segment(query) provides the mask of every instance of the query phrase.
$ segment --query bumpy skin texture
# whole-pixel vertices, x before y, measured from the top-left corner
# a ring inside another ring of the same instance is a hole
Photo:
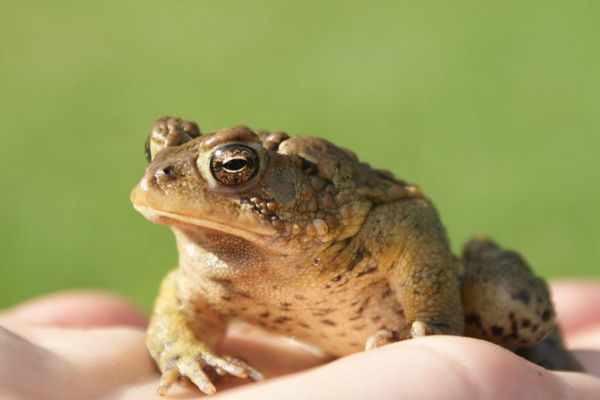
[[[359,161],[353,153],[315,137],[291,137],[281,132],[254,132],[245,127],[233,127],[202,136],[196,124],[167,116],[157,121],[145,146],[150,163],[132,195],[133,206],[151,221],[172,227],[179,250],[179,268],[169,273],[162,285],[148,332],[148,349],[163,373],[159,392],[164,394],[177,379],[188,378],[207,394],[216,392],[212,380],[223,374],[260,379],[260,373],[239,359],[214,353],[232,317],[314,345],[334,356],[342,356],[403,339],[432,334],[466,335],[487,339],[554,368],[578,369],[576,361],[563,349],[546,287],[516,253],[504,251],[487,239],[475,239],[466,246],[462,259],[452,255],[445,232],[435,209],[418,188]]]

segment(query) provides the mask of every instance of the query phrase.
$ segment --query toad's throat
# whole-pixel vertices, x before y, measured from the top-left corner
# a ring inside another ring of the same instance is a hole
[[[253,242],[262,242],[273,236],[276,232],[273,228],[257,226],[245,227],[235,226],[234,224],[205,218],[201,218],[184,215],[162,210],[157,210],[147,206],[138,205],[134,204],[134,208],[146,218],[152,222],[162,224],[173,226],[178,226],[191,229],[195,227],[204,228],[222,232]]]

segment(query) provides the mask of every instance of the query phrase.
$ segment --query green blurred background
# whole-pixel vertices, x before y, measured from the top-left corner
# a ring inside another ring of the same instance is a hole
[[[196,120],[205,132],[234,124],[321,136],[355,150],[361,158],[420,185],[437,204],[456,250],[473,233],[487,233],[508,247],[520,249],[539,273],[551,277],[600,277],[600,120],[600,2],[594,1],[354,1],[249,1],[245,0],[43,1],[2,0],[0,16],[0,307],[57,289],[84,287],[110,289],[126,295],[145,308],[149,307],[161,276],[176,263],[175,245],[168,229],[150,224],[132,210],[127,196],[144,169],[143,142],[154,119],[167,113]]]

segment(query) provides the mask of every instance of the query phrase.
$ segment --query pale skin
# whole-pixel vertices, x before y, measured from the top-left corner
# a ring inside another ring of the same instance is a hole
[[[255,328],[238,325],[231,330],[223,346],[223,351],[241,356],[262,370],[269,379],[259,383],[244,386],[245,381],[233,379],[219,383],[218,399],[328,399],[332,398],[425,399],[504,399],[508,398],[592,400],[600,398],[600,306],[600,283],[560,282],[552,285],[558,318],[569,346],[588,373],[572,373],[547,371],[491,343],[465,337],[433,336],[402,341],[371,351],[359,353],[328,363],[308,351]],[[45,296],[0,313],[0,399],[119,399],[160,398],[156,393],[159,375],[144,346],[146,318],[140,311],[116,296],[95,292],[71,292]],[[176,384],[166,398],[190,399],[204,396],[195,389]]]

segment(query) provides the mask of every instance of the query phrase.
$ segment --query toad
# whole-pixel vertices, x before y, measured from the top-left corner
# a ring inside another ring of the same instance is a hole
[[[202,135],[195,123],[165,116],[156,122],[145,145],[149,163],[142,178],[130,196],[135,208],[150,221],[169,226],[175,234],[179,255],[179,266],[164,277],[148,330],[147,345],[162,374],[158,391],[162,395],[179,379],[188,379],[207,395],[216,391],[213,381],[219,374],[260,380],[261,373],[241,359],[215,352],[232,318],[311,344],[336,358],[401,340],[434,334],[461,335],[487,340],[509,349],[538,364],[552,369],[579,370],[581,365],[563,348],[546,282],[536,277],[520,254],[503,249],[486,237],[477,237],[468,242],[460,256],[452,255],[445,229],[432,202],[416,186],[358,160],[355,154],[320,138],[255,131],[241,125]]]

